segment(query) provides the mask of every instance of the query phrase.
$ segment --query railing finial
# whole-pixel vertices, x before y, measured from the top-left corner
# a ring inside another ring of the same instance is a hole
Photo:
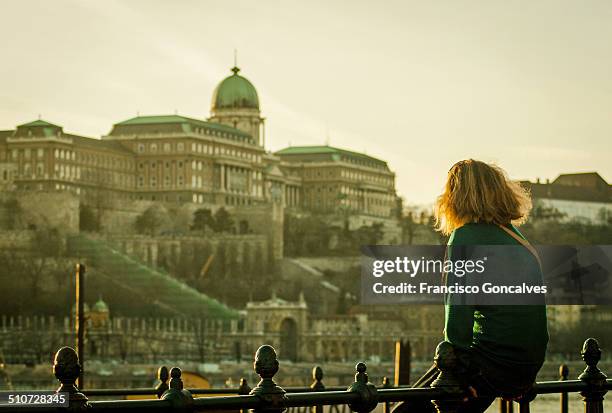
[[[243,377],[243,378],[240,379],[240,383],[238,391],[239,396],[240,395],[247,395],[250,393],[251,389],[249,385],[248,384],[247,379]]]
[[[597,369],[597,365],[601,358],[601,351],[598,343],[596,339],[592,338],[588,338],[584,343],[582,348],[581,355],[583,359],[587,365],[587,369]]]
[[[181,377],[181,369],[177,367],[173,367],[170,371],[169,389],[164,392],[161,399],[170,401],[174,409],[185,409],[193,404],[193,397],[189,391],[183,388],[183,383]]]
[[[168,369],[166,366],[162,366],[158,368],[157,375],[158,383],[155,388],[155,389],[157,393],[157,397],[160,398],[163,394],[169,387],[167,381],[168,383],[169,374]]]
[[[589,385],[589,389],[579,392],[583,397],[585,405],[585,412],[603,412],[603,399],[607,391],[605,388],[607,376],[598,369],[597,365],[601,358],[601,350],[596,339],[592,338],[588,338],[584,343],[582,348],[581,355],[587,366],[578,379]]]
[[[355,382],[367,383],[369,381],[368,376],[366,372],[367,368],[366,364],[362,362],[357,362],[356,367]]]
[[[359,401],[349,404],[350,410],[360,413],[368,413],[375,409],[378,403],[378,393],[376,388],[373,384],[369,382],[367,372],[367,367],[365,363],[359,362],[356,366],[355,382],[346,390],[359,393],[361,397]]]
[[[257,386],[251,390],[250,394],[258,396],[266,402],[265,406],[257,409],[253,409],[254,413],[266,412],[267,413],[282,413],[285,409],[284,405],[286,400],[285,390],[276,384],[273,379],[274,375],[278,372],[279,364],[276,352],[272,346],[268,345],[261,345],[256,352],[254,364],[253,364],[255,372],[260,376],[260,380]]]
[[[323,376],[323,371],[321,367],[317,365],[317,366],[313,367],[312,372],[313,383],[311,384],[310,388],[315,391],[323,391],[325,388],[322,382]]]
[[[173,367],[170,372],[170,380],[169,385],[170,389],[174,389],[181,390],[183,389],[183,383],[181,377],[181,373],[182,375],[181,369],[177,367]]]
[[[81,367],[77,353],[72,347],[62,347],[55,353],[53,369],[55,377],[61,382],[60,386],[56,391],[57,393],[66,392],[69,394],[69,402],[70,406],[85,407],[88,403],[88,399],[84,394],[80,392],[75,383],[81,372]]]
[[[388,376],[384,376],[382,380],[382,387],[383,389],[387,389],[392,388],[392,386],[390,380]],[[383,408],[383,413],[389,413],[391,410],[391,405],[388,401],[384,403]]]
[[[559,368],[559,377],[561,381],[564,381],[568,380],[569,374],[569,367],[565,364],[561,364]]]
[[[258,348],[255,355],[254,368],[255,371],[262,379],[267,378],[272,378],[278,371],[279,367],[279,363],[277,357],[276,351],[272,346],[268,345],[263,345]]]
[[[433,400],[432,402],[440,413],[455,412],[458,407],[462,402],[463,397],[460,382],[455,374],[457,368],[458,362],[453,345],[450,342],[444,341],[439,343],[435,351],[434,362],[440,373],[436,379],[432,382],[431,387],[439,389],[445,392],[456,396],[441,400]]]
[[[325,387],[322,381],[323,377],[323,371],[321,367],[317,365],[313,367],[312,372],[313,383],[310,386],[311,390],[316,392],[325,391]],[[313,413],[323,413],[323,405],[317,405],[311,407],[310,412]]]

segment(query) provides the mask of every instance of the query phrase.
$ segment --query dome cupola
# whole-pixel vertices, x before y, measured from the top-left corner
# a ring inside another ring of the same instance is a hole
[[[255,88],[251,82],[243,76],[239,75],[240,70],[235,63],[234,67],[230,70],[234,73],[222,80],[213,92],[209,121],[212,122],[226,125],[239,130],[248,134],[253,138],[253,142],[257,145],[262,145],[265,138],[264,118],[261,118],[258,94]]]
[[[254,109],[259,110],[259,101],[257,91],[251,82],[243,76],[239,75],[240,69],[235,66],[230,70],[234,73],[224,79],[215,89],[212,97],[211,108],[212,113],[221,109]]]

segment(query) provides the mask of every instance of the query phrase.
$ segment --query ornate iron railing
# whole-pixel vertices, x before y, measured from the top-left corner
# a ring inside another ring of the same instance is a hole
[[[385,412],[389,412],[391,403],[409,400],[431,401],[441,413],[456,412],[462,403],[465,395],[459,379],[455,374],[457,360],[450,343],[442,342],[437,347],[434,361],[440,373],[430,388],[390,387],[388,380],[379,389],[369,382],[365,364],[360,362],[356,366],[355,380],[347,389],[325,388],[322,382],[322,370],[315,368],[313,372],[314,382],[309,388],[282,389],[273,379],[279,368],[275,350],[269,345],[262,345],[255,354],[254,369],[260,380],[255,388],[250,389],[244,380],[236,390],[236,396],[193,397],[194,394],[210,394],[231,393],[231,389],[184,389],[180,369],[175,367],[169,371],[161,367],[159,374],[160,383],[153,389],[113,390],[93,390],[82,392],[75,385],[81,369],[76,351],[69,347],[63,347],[56,354],[53,367],[54,374],[61,384],[57,391],[68,393],[69,408],[36,407],[35,412],[56,412],[69,410],[95,412],[189,412],[252,409],[254,413],[280,413],[291,408],[311,408],[312,413],[321,413],[324,405],[347,405],[353,411],[360,413],[369,413],[381,402]],[[561,412],[567,412],[567,393],[578,392],[582,396],[586,413],[602,413],[604,396],[612,386],[612,382],[599,369],[597,365],[602,356],[597,340],[590,338],[585,341],[581,352],[586,368],[577,380],[567,380],[567,371],[561,370],[563,380],[536,383],[532,391],[518,401],[520,413],[529,413],[531,403],[538,394],[561,393]],[[145,400],[122,400],[92,401],[86,396],[107,395],[149,394],[157,395],[159,399]],[[0,407],[0,412],[26,411],[27,407]],[[513,405],[503,400],[500,404],[500,411],[508,413]]]

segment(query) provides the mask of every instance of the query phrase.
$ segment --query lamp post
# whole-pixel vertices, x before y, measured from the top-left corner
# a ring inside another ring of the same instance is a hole
[[[85,265],[78,263],[76,266],[76,312],[75,316],[76,338],[76,346],[78,358],[80,361],[81,367],[77,381],[77,388],[82,389],[84,385],[84,380],[83,373],[85,360],[84,359],[84,330],[85,326],[84,301],[84,287]]]

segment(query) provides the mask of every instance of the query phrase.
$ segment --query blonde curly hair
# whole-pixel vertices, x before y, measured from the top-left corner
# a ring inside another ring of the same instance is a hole
[[[517,182],[510,180],[504,170],[497,166],[480,161],[469,159],[458,162],[449,170],[444,192],[437,199],[434,210],[435,222],[435,229],[446,235],[467,223],[491,223],[503,225],[511,224],[520,225],[525,221],[532,206],[530,194]]]

